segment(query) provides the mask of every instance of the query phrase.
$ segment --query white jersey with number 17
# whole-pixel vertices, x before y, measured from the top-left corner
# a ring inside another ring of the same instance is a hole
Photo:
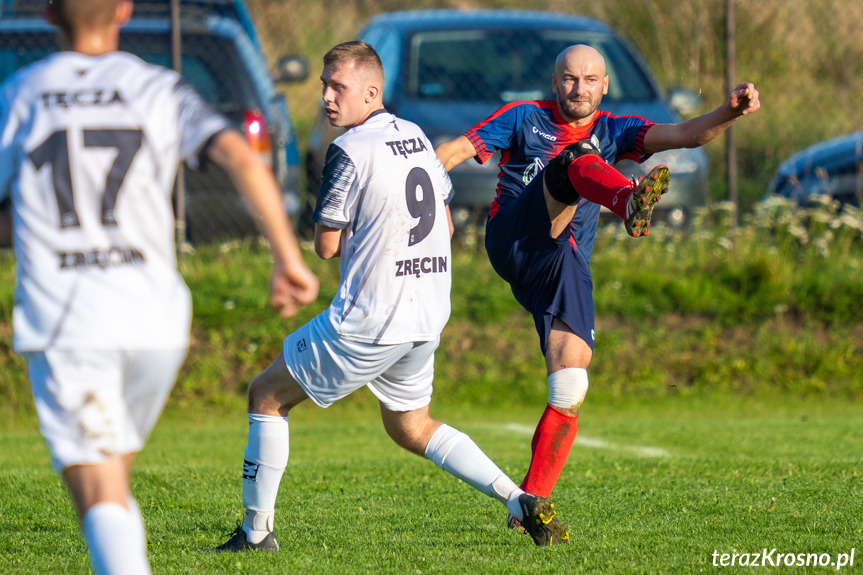
[[[191,311],[189,292],[175,266],[171,193],[179,160],[186,159],[193,167],[209,138],[228,127],[227,121],[213,111],[172,71],[150,65],[122,51],[96,57],[63,51],[27,67],[0,86],[0,199],[12,195],[17,278],[13,344],[17,352],[51,349],[173,349],[187,346]]]
[[[340,257],[341,283],[328,311],[331,323],[341,338],[383,344],[395,344],[433,340],[440,334],[450,315],[451,259],[449,227],[445,209],[453,194],[452,184],[426,136],[419,127],[380,109],[362,124],[351,129],[334,141],[328,151],[314,219],[317,224],[343,229]]]

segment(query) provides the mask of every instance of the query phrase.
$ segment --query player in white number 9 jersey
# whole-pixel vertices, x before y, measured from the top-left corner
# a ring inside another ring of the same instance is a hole
[[[191,310],[190,294],[175,266],[171,193],[179,160],[196,168],[205,156],[225,168],[258,215],[261,228],[271,243],[275,260],[272,302],[286,316],[317,296],[317,280],[303,263],[273,176],[237,132],[172,71],[146,64],[132,55],[117,52],[119,28],[131,15],[132,3],[121,0],[52,0],[45,13],[61,30],[71,48],[21,70],[0,87],[0,200],[11,194],[17,273],[13,345],[26,358],[38,416],[56,468],[70,488],[96,573],[149,574],[142,520],[129,489],[129,470],[165,403],[188,348]]]
[[[413,123],[400,119],[381,108],[371,113],[368,119],[335,140],[328,151],[314,220],[333,245],[338,244],[341,284],[327,314],[332,327],[342,338],[371,343],[394,344],[435,339],[441,332],[450,314],[451,260],[448,204],[453,194],[451,182],[421,129]]]
[[[452,222],[447,204],[453,193],[451,182],[425,134],[418,127],[387,112],[382,105],[383,70],[377,53],[365,42],[348,42],[334,47],[324,57],[322,97],[330,124],[348,129],[328,150],[315,216],[315,248],[323,259],[340,256],[340,286],[329,308],[285,340],[282,354],[252,382],[249,392],[249,432],[243,467],[244,521],[216,551],[279,550],[274,534],[275,497],[289,456],[288,411],[308,398],[323,408],[366,385],[379,400],[385,431],[402,447],[431,461],[480,491],[499,500],[521,520],[538,546],[567,541],[566,531],[554,517],[553,505],[518,488],[466,435],[429,417],[435,350],[450,312]]]

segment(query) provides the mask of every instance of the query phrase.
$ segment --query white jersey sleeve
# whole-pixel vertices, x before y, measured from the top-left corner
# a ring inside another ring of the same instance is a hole
[[[198,168],[201,164],[201,156],[206,150],[206,144],[227,128],[225,120],[222,116],[218,114],[183,80],[178,80],[174,88],[174,95],[177,99],[178,111],[178,126],[180,133],[179,155],[191,168]]]
[[[228,127],[227,121],[205,107],[200,99],[184,89],[176,72],[149,65],[125,52],[95,57],[63,51],[20,71],[1,88],[5,120],[0,141],[3,187],[12,196],[17,276],[13,345],[18,352],[50,349],[171,349],[187,345],[191,310],[189,293],[175,266],[171,191],[180,159],[195,157],[213,134]]]
[[[450,314],[451,264],[450,238],[445,203],[452,197],[452,185],[426,136],[418,126],[381,110],[334,141],[328,152],[315,215],[315,223],[343,229],[340,257],[341,284],[328,312],[330,321],[342,338],[385,344],[428,341],[439,335]]]

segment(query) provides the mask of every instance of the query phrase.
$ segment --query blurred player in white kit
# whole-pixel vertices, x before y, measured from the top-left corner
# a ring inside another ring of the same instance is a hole
[[[46,8],[46,18],[59,29],[70,48],[23,69],[0,86],[0,200],[11,195],[17,279],[13,347],[26,358],[40,426],[52,455],[52,464],[65,480],[78,513],[95,573],[133,575],[150,573],[142,518],[129,487],[129,474],[135,457],[158,418],[188,349],[191,314],[190,294],[175,266],[171,193],[179,160],[195,168],[207,157],[225,169],[256,214],[275,258],[270,302],[286,316],[317,297],[318,281],[303,263],[275,180],[242,136],[172,72],[117,51],[120,26],[131,17],[133,3],[123,0],[53,0]]]

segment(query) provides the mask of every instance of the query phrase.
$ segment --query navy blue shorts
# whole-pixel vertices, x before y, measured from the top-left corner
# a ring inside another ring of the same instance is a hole
[[[592,281],[587,261],[572,241],[572,225],[556,238],[550,237],[551,225],[543,193],[541,174],[535,178],[518,197],[501,206],[487,224],[485,244],[491,264],[497,273],[508,282],[517,301],[533,315],[544,355],[553,320],[556,316],[593,349],[594,341],[594,310],[592,296]]]

